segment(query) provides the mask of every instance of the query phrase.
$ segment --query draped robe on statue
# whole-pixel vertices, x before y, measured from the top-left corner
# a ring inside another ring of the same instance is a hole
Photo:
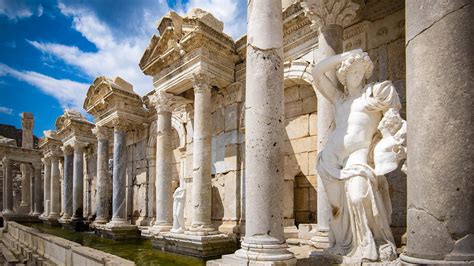
[[[392,260],[396,257],[394,240],[390,227],[392,210],[388,190],[388,183],[384,175],[396,169],[400,158],[395,153],[395,146],[400,145],[400,142],[395,142],[391,136],[381,139],[381,134],[377,131],[373,138],[366,164],[353,164],[349,166],[339,164],[338,161],[346,162],[348,156],[337,160],[330,160],[329,157],[340,156],[330,149],[324,149],[318,156],[317,170],[321,177],[331,203],[332,211],[332,218],[330,224],[331,229],[330,238],[331,245],[336,252],[360,260]],[[383,115],[392,107],[397,113],[401,106],[398,95],[390,80],[379,83],[373,83],[366,85],[361,96],[364,103],[364,112],[379,112]],[[368,187],[367,192],[361,201],[353,202],[349,197],[348,186],[355,176],[363,177]],[[377,149],[378,143],[382,144],[381,148]],[[406,130],[405,123],[401,130]],[[383,158],[375,161],[374,157]]]

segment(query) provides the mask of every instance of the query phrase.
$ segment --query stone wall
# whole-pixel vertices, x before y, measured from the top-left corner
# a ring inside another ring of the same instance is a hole
[[[285,88],[285,142],[284,146],[285,160],[285,177],[284,190],[283,194],[284,198],[283,210],[285,219],[294,219],[296,225],[303,223],[316,223],[316,171],[315,167],[317,150],[316,131],[317,114],[316,112],[317,102],[315,93],[311,84],[295,84]]]
[[[42,233],[36,229],[27,227],[14,222],[8,222],[0,237],[5,246],[14,254],[19,254],[22,258],[26,259],[28,265],[136,265],[131,261],[126,260],[117,256],[90,248],[81,246],[81,245],[58,237]]]

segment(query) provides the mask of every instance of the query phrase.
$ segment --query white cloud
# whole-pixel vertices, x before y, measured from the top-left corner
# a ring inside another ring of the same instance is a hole
[[[215,17],[224,22],[224,32],[230,35],[236,40],[242,36],[246,33],[246,11],[247,5],[246,1],[242,0],[191,0],[184,5],[180,3],[181,7],[183,8],[177,11],[183,15],[188,13],[193,8],[200,8],[213,14]]]
[[[13,113],[13,109],[7,107],[1,106],[0,107],[0,113],[6,114],[8,115],[12,115]]]
[[[70,108],[78,110],[82,110],[82,107],[89,84],[81,83],[66,79],[56,79],[52,77],[44,75],[40,73],[32,71],[20,71],[12,68],[4,64],[0,63],[0,76],[9,75],[19,80],[27,83],[38,88],[46,94],[52,96],[58,100],[63,109]]]
[[[132,37],[122,40],[118,40],[114,37],[110,28],[96,17],[93,12],[84,8],[72,8],[59,3],[59,8],[64,15],[73,18],[73,28],[79,32],[88,40],[97,46],[98,51],[94,52],[86,52],[75,46],[70,46],[57,43],[47,43],[26,40],[33,46],[44,53],[51,54],[59,58],[69,65],[76,66],[92,79],[98,76],[103,75],[111,77],[120,76],[135,86],[133,90],[142,95],[148,92],[152,89],[152,78],[143,74],[139,68],[138,63],[149,41],[149,36],[138,36]]]
[[[43,6],[40,4],[32,3],[22,1],[14,0],[0,0],[0,15],[4,15],[9,19],[15,22],[22,19],[28,18],[34,15],[39,17],[43,15]]]

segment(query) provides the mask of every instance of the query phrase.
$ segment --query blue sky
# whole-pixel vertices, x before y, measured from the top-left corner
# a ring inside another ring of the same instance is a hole
[[[224,22],[225,27],[224,31],[235,39],[243,35],[246,28],[246,0],[136,0],[132,1],[126,0],[58,0],[43,1],[29,0],[0,0],[0,123],[21,127],[20,112],[33,112],[35,116],[34,134],[41,137],[44,130],[54,129],[55,119],[68,107],[85,113],[82,106],[87,89],[96,76],[103,75],[112,77],[118,75],[133,84],[136,92],[143,95],[152,89],[151,78],[142,74],[138,66],[138,62],[151,37],[156,32],[156,22],[172,8],[183,16],[196,6],[208,11]]]

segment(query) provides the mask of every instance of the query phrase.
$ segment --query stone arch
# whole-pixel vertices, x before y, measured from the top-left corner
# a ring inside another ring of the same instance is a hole
[[[285,167],[284,196],[285,194],[284,217],[285,233],[286,237],[294,237],[293,234],[297,233],[295,225],[302,223],[316,223],[316,172],[315,168],[317,148],[316,134],[317,110],[317,99],[312,76],[310,73],[310,63],[301,61],[295,61],[285,65],[284,73],[285,131],[284,137],[285,141],[284,147]]]

